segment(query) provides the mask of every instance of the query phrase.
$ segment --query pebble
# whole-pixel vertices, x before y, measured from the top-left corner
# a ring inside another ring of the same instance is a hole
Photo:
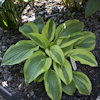
[[[42,3],[41,0],[38,2],[44,6],[41,6],[41,7],[37,5],[37,2],[36,4],[35,2],[37,10],[36,8],[34,11],[34,6],[32,6],[32,8],[28,6],[27,6],[22,15],[22,23],[25,23],[29,21],[29,22],[34,20],[38,14],[40,16],[46,21],[50,18],[54,19],[54,20],[57,26],[58,25],[61,23],[66,22],[64,21],[68,20],[68,16],[67,16],[69,11],[65,9],[63,5],[59,4],[57,5],[55,2],[57,1],[58,3],[58,0],[54,0],[53,2],[50,0],[46,0],[48,1],[42,0]],[[17,66],[14,68],[13,68],[9,66],[11,74],[10,74],[9,76],[9,70],[5,68],[7,68],[7,66],[3,66],[3,69],[1,66],[0,72],[4,78],[0,79],[0,82],[2,82],[2,80],[7,80],[9,82],[10,86],[8,86],[8,90],[10,91],[14,91],[17,96],[19,97],[19,95],[25,95],[25,91],[27,95],[25,96],[29,97],[30,100],[31,96],[35,99],[33,100],[38,100],[35,98],[37,98],[36,94],[34,96],[34,92],[35,93],[37,92],[40,93],[40,89],[38,88],[37,89],[36,92],[35,91],[33,87],[30,91],[26,85],[21,85],[20,84],[21,84],[23,79],[22,75],[21,78],[17,73],[16,68],[19,66]],[[11,36],[6,30],[3,35],[1,31],[0,32],[0,39],[3,39],[1,40],[0,41],[0,50],[2,50],[0,54],[0,61],[2,61],[2,55],[4,55],[4,53],[7,49],[8,45],[13,44],[14,41],[14,44],[16,39],[18,40],[15,36],[15,39],[11,39]],[[100,27],[99,23],[96,23],[96,19],[95,21],[94,16],[91,17],[92,19],[87,21],[85,20],[90,18],[88,16],[86,19],[82,16],[81,17],[80,11],[78,14],[80,18],[79,20],[83,21],[85,23],[85,27],[84,30],[88,31],[92,31],[96,33],[97,35],[99,31],[100,32],[99,26]],[[77,93],[77,95],[71,96],[65,95],[67,94],[63,95],[61,100],[89,100],[89,99]],[[18,85],[20,85],[20,87],[21,89],[20,88],[16,94],[16,89],[14,88],[18,88]],[[77,13],[75,13],[75,19],[79,19],[77,17]],[[94,31],[93,29],[92,29],[91,24],[94,25]],[[94,78],[92,78],[92,81],[98,81]],[[42,99],[42,97],[39,99],[44,100],[45,96],[44,95]],[[94,20],[94,21],[96,24],[95,25],[90,21],[93,21]],[[95,98],[96,100],[100,100],[100,99],[98,95],[97,99]],[[99,55],[94,55],[98,58],[99,58]],[[23,73],[22,69],[21,71],[19,70],[20,73]],[[94,74],[93,70],[92,72],[91,70],[90,73]],[[34,84],[30,85],[35,87],[35,86]],[[11,75],[12,73],[14,76],[12,77]],[[1,99],[0,97],[0,100],[4,100],[5,99]],[[20,98],[19,100],[24,100]],[[81,69],[78,71],[82,71]],[[39,86],[36,85],[36,87],[38,87]],[[45,100],[48,100],[49,96],[48,98]],[[14,83],[14,84],[12,83],[13,81]],[[99,37],[100,37],[100,35],[98,36]],[[96,97],[95,94],[94,96]],[[95,29],[96,27],[96,31]],[[100,38],[97,38],[99,39],[100,39]],[[23,65],[22,63],[21,65]],[[22,94],[21,92],[22,90]],[[31,12],[33,13],[30,13]]]
[[[7,46],[2,46],[2,51],[6,51],[7,50]]]
[[[34,95],[34,91],[33,90],[30,94],[32,97]]]
[[[10,82],[11,82],[13,78],[11,77],[9,77],[7,81]]]
[[[0,61],[2,61],[2,57],[0,57]]]

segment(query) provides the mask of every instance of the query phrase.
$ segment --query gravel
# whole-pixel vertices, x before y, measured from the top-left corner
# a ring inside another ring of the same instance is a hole
[[[34,2],[34,6],[33,4],[29,4],[26,8],[22,14],[22,22],[23,24],[27,22],[33,21],[37,16],[40,16],[45,20],[43,21],[47,22],[47,20],[51,18],[55,21],[56,25],[57,26],[66,21],[66,20],[77,19],[85,23],[84,31],[91,31],[95,34],[96,38],[96,46],[94,50],[92,51],[95,56],[99,66],[97,67],[99,68],[91,68],[91,67],[86,65],[82,65],[78,62],[77,61],[78,70],[83,72],[88,75],[93,85],[93,88],[91,93],[90,96],[85,96],[80,94],[76,91],[74,95],[73,96],[69,96],[64,93],[63,94],[61,100],[100,100],[99,96],[100,92],[100,15],[99,17],[100,9],[94,14],[92,16],[85,18],[84,11],[85,11],[85,7],[86,1],[82,7],[80,12],[77,11],[77,9],[74,10],[75,14],[73,18],[72,17],[68,17],[69,11],[59,0],[40,0]],[[51,100],[47,95],[45,91],[44,84],[43,82],[39,83],[33,82],[28,86],[25,85],[24,81],[23,70],[24,62],[22,63],[17,65],[9,66],[0,66],[0,85],[1,85],[5,88],[11,93],[19,100]],[[4,30],[0,28],[0,64],[6,51],[11,45],[16,43],[20,40],[27,39],[20,33],[19,33],[17,29],[9,30]],[[0,100],[6,100],[1,96],[0,96]]]

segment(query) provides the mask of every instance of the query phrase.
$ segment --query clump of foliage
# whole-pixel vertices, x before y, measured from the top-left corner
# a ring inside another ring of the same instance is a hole
[[[15,2],[17,0],[1,0],[0,3],[0,27],[4,29],[8,29],[15,28],[19,27],[21,23],[21,15],[24,9],[32,0],[28,0],[27,3],[24,4],[23,2],[22,7],[20,10],[17,3],[16,5]],[[22,0],[19,1],[22,2]]]
[[[100,7],[100,0],[88,0],[85,11],[85,16],[87,17],[95,13]],[[60,0],[62,1],[66,4],[65,5],[69,8],[72,13],[73,9],[73,8],[77,7],[80,12],[80,8],[82,7],[80,7],[82,4],[84,0]]]
[[[80,12],[80,7],[83,1],[84,0],[76,0],[78,1],[72,0],[61,0],[63,3],[64,1],[64,3],[67,7],[68,8],[69,8],[72,13],[73,9],[73,8],[77,7],[77,8]]]
[[[31,40],[22,40],[15,44],[9,47],[4,56],[2,61],[2,65],[9,65],[18,64],[25,60],[26,60],[24,67],[24,73],[25,81],[26,85],[27,85],[33,81],[38,82],[42,82],[44,79],[44,83],[46,91],[49,97],[53,100],[60,100],[60,99],[62,95],[62,91],[69,95],[73,95],[77,88],[80,94],[89,95],[91,92],[92,87],[89,79],[84,73],[77,71],[72,70],[71,64],[70,63],[68,59],[69,57],[73,60],[78,61],[82,64],[86,64],[91,66],[93,67],[97,67],[98,65],[93,54],[90,51],[94,49],[95,45],[95,37],[93,33],[91,32],[86,31],[82,32],[84,26],[83,22],[82,22],[78,20],[69,20],[60,25],[59,25],[56,30],[55,22],[51,19],[47,21],[46,26],[45,23],[41,17],[37,17],[33,22],[29,22],[19,28],[19,31],[28,38]]]

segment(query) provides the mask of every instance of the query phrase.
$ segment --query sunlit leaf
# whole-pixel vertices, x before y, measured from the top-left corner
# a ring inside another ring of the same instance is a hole
[[[42,31],[42,33],[49,41],[50,42],[54,39],[55,29],[55,22],[51,19],[49,20],[48,21]]]
[[[35,51],[39,49],[39,47],[36,47],[36,46],[33,41],[29,40],[23,40],[21,41],[20,41],[16,44],[11,46],[6,52],[3,58],[2,65],[10,65],[17,64],[25,60],[30,57],[33,53]]]
[[[57,27],[56,32],[56,39],[59,38],[67,38],[73,36],[74,36],[79,33],[79,35],[82,30],[83,30],[84,26],[83,22],[82,22],[78,20],[69,20],[65,22]]]
[[[94,34],[91,32],[84,31],[86,32],[82,32],[84,36],[84,38],[83,38],[74,44],[74,48],[84,49],[90,51],[94,49],[95,47],[96,42],[95,39],[96,39]]]
[[[60,47],[58,45],[54,45],[49,48],[51,49],[46,49],[46,51],[45,51],[48,56],[49,56],[56,62],[62,66],[63,66],[64,62],[64,54]]]
[[[35,79],[40,75],[48,70],[49,70],[50,67],[52,62],[50,57],[49,59],[45,54],[45,53],[41,51],[38,51],[34,53],[26,62],[24,66],[24,73],[25,81],[26,85],[27,85]]]
[[[84,73],[76,71],[73,71],[73,78],[77,88],[79,92],[80,93],[86,95],[90,95],[92,88],[92,87],[91,83],[89,79]]]
[[[37,26],[32,22],[29,22],[23,25],[24,26],[19,27],[19,31],[24,35],[29,38],[28,33],[39,33]]]
[[[86,50],[82,49],[74,49],[69,52],[69,56],[76,61],[80,61],[80,63],[89,65],[93,67],[97,67],[98,65],[96,60],[93,54],[90,52]]]

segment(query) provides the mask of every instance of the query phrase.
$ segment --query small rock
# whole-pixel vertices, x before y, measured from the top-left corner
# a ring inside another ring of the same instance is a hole
[[[59,22],[62,23],[65,21],[61,19],[60,18]]]
[[[99,95],[96,99],[96,100],[100,100],[100,96]]]
[[[90,73],[94,73],[94,70],[91,70]]]
[[[0,57],[0,63],[2,61],[2,57]]]
[[[8,87],[7,81],[3,81],[5,82],[2,82],[2,86],[4,87]]]
[[[7,46],[2,46],[2,50],[5,51],[7,50]]]
[[[10,82],[12,81],[12,77],[9,77],[7,81]]]
[[[34,91],[33,90],[30,94],[32,97],[34,95]]]
[[[28,99],[30,97],[28,93],[27,95]]]

